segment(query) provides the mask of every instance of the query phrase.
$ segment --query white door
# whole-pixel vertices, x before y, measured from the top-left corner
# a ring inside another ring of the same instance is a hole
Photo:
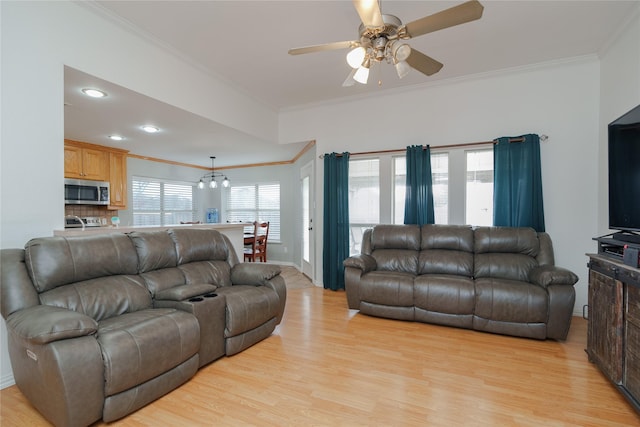
[[[313,160],[301,168],[300,185],[302,193],[301,199],[302,203],[301,209],[302,215],[302,252],[301,256],[302,262],[302,273],[313,280],[314,242],[314,231],[313,214],[314,210],[313,173]]]

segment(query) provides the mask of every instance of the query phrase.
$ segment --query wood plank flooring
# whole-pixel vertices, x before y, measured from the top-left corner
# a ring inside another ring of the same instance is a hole
[[[445,327],[369,317],[347,309],[345,293],[306,288],[289,290],[285,319],[272,336],[238,355],[216,361],[201,370],[188,383],[135,413],[110,425],[119,426],[464,426],[640,426],[640,416],[588,360],[584,350],[586,343],[586,321],[575,317],[567,342],[529,340]],[[48,425],[13,386],[0,391],[1,413],[0,423],[3,427]]]

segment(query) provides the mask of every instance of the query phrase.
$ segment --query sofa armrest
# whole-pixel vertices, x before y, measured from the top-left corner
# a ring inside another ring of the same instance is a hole
[[[363,254],[358,254],[350,257],[344,260],[343,263],[344,267],[349,267],[356,268],[362,270],[362,274],[375,270],[377,267],[377,263],[375,259],[371,255]]]
[[[214,285],[210,284],[195,284],[191,285],[181,285],[170,288],[156,293],[155,300],[176,301],[182,301],[186,299],[214,292],[218,288]]]
[[[281,269],[279,266],[270,264],[246,263],[239,263],[232,267],[231,272],[231,281],[232,285],[251,285],[255,286],[264,285],[269,281],[281,273]]]
[[[93,318],[81,313],[66,309],[52,306],[42,305],[38,305],[14,313],[7,318],[7,328],[9,329],[22,340],[34,344],[45,344],[56,341],[84,336],[92,335],[96,333],[98,328],[98,324]]]
[[[531,283],[547,288],[552,285],[573,285],[578,281],[578,277],[572,272],[566,269],[560,267],[549,265],[545,265],[534,268],[530,273],[529,278]]]

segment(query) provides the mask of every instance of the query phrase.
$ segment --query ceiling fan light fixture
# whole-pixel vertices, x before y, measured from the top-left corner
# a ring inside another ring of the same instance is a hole
[[[369,75],[370,60],[368,57],[363,64],[363,65],[359,67],[353,77],[354,80],[359,83],[363,84],[367,84],[368,79]]]
[[[391,52],[393,56],[394,61],[400,62],[407,60],[411,53],[411,48],[408,44],[395,41],[391,47]]]
[[[398,77],[401,79],[407,75],[410,72],[411,68],[409,64],[405,61],[399,61],[394,64]]]
[[[360,67],[363,63],[365,59],[366,54],[366,50],[362,46],[358,46],[350,51],[346,56],[346,60],[350,67],[356,69]]]
[[[369,69],[364,67],[359,67],[353,77],[354,80],[359,83],[363,84],[367,84],[369,73]]]

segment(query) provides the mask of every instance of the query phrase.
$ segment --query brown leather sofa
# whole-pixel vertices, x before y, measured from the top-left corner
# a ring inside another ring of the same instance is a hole
[[[529,338],[565,340],[568,333],[575,300],[574,285],[579,278],[568,270],[554,266],[554,256],[551,239],[547,233],[539,233],[529,228],[481,227],[446,225],[379,225],[364,232],[361,253],[344,260],[346,293],[349,307],[369,315],[402,320],[411,320]]]
[[[100,419],[110,422],[129,414],[186,382],[202,366],[224,355],[233,355],[269,336],[283,317],[286,295],[286,288],[278,267],[273,265],[240,263],[227,237],[214,230],[200,229],[176,229],[167,231],[73,237],[49,237],[32,239],[23,249],[3,249],[1,255],[0,311],[6,321],[9,352],[16,384],[29,401],[55,426],[86,426]]]

